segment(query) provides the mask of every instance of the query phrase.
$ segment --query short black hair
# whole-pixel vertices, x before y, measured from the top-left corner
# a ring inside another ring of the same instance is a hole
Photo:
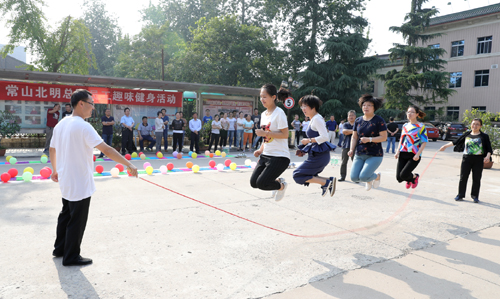
[[[87,90],[83,89],[76,89],[71,96],[71,106],[75,108],[79,101],[84,101],[93,95]],[[55,104],[58,105],[60,104]]]
[[[244,118],[245,118],[250,115],[248,114],[244,114]]]
[[[476,121],[480,123],[481,127],[483,124],[483,123],[482,119],[478,118],[474,118],[471,123],[472,125],[472,122]]]
[[[130,108],[126,107],[125,109],[124,107],[124,111],[125,113],[128,109],[130,112]]]
[[[142,120],[147,119],[147,116],[143,116],[142,119]]]
[[[164,108],[160,110],[163,112],[164,110],[166,113],[166,109]]]
[[[322,104],[322,102],[317,96],[313,95],[306,95],[299,100],[299,106],[306,105],[310,107],[311,109],[315,109],[317,113],[318,111],[319,113],[319,109]]]
[[[254,112],[256,109],[258,112],[259,109],[258,108],[254,108]]]
[[[208,111],[210,111],[210,109],[206,109],[205,112]]]
[[[394,121],[394,117],[390,117],[389,119],[390,121]]]
[[[158,117],[162,112],[163,111],[158,111],[157,114]]]
[[[197,116],[197,112],[193,112],[192,115],[193,117],[196,113]],[[181,111],[181,113],[182,113],[182,112]]]
[[[365,102],[371,102],[374,106],[374,111],[376,111],[382,106],[384,99],[382,98],[376,98],[374,97],[370,94],[365,94],[359,98],[358,103],[361,108]]]
[[[65,106],[70,106],[71,108],[71,104],[67,103],[66,102]]]

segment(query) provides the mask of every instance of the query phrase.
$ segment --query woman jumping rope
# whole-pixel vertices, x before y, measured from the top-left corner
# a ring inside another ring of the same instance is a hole
[[[260,119],[261,129],[255,129],[256,135],[264,138],[260,148],[254,152],[254,157],[260,157],[257,165],[254,170],[250,180],[251,187],[274,192],[275,201],[280,201],[284,196],[287,184],[283,178],[278,178],[288,167],[290,163],[290,155],[288,147],[288,123],[287,118],[282,109],[276,106],[278,101],[283,101],[291,95],[289,91],[283,88],[278,91],[274,85],[270,84],[266,84],[261,88],[260,97],[261,102],[266,109],[261,115],[261,121]]]

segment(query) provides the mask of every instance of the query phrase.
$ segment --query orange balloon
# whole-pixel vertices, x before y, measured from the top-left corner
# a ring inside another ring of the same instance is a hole
[[[191,169],[193,167],[193,163],[191,162],[187,162],[186,165],[187,168]]]
[[[212,158],[214,157],[214,153],[210,153],[209,155],[211,159]]]

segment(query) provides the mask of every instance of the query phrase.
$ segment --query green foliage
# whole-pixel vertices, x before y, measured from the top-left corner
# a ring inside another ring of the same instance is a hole
[[[492,124],[492,122],[500,120],[500,113],[482,112],[476,109],[466,110],[463,115],[463,122],[468,128],[474,119],[477,118],[481,119],[483,124],[481,129],[484,133],[488,134],[490,139],[494,154],[500,154],[498,151],[500,151],[500,128]]]
[[[200,144],[203,140],[203,142],[208,141],[212,128],[212,120],[210,120],[203,124],[202,129],[200,132]],[[208,146],[208,143],[207,144]]]
[[[449,80],[449,74],[442,71],[447,61],[438,58],[447,52],[442,48],[423,47],[417,46],[431,40],[436,37],[440,36],[440,34],[426,34],[425,31],[429,26],[430,18],[434,16],[439,12],[435,9],[423,9],[421,6],[429,0],[413,0],[411,12],[406,15],[404,24],[399,27],[394,26],[389,29],[397,33],[401,33],[406,42],[406,45],[396,44],[390,51],[390,57],[391,61],[402,59],[404,64],[402,71],[392,70],[377,77],[385,81],[387,106],[390,108],[403,109],[411,104],[424,105],[431,104],[441,104],[446,103],[448,99],[455,91],[448,88]]]
[[[20,126],[16,121],[16,117],[9,111],[0,111],[0,142],[2,138],[9,138],[16,134],[21,130]]]
[[[50,31],[48,26],[44,24],[45,17],[40,7],[45,4],[40,0],[0,0],[0,9],[2,17],[10,13],[10,17],[6,22],[8,27],[10,27],[9,42],[0,52],[3,57],[12,52],[16,46],[22,43],[26,45],[27,50],[31,52],[35,59],[32,66],[27,67],[30,70],[36,70],[54,72],[60,72],[78,74],[88,74],[89,66],[95,66],[95,58],[93,53],[90,49],[91,36],[88,29],[81,20],[74,19],[69,16],[62,20],[58,26],[54,31]]]

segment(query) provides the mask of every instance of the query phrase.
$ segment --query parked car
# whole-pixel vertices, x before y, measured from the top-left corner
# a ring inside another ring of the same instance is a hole
[[[441,139],[443,140],[447,140],[458,139],[461,135],[462,137],[463,133],[467,131],[467,127],[464,124],[460,123],[448,122],[450,123],[445,123],[442,127]]]
[[[427,122],[423,124],[426,126],[426,130],[428,139],[433,141],[436,142],[439,137],[440,139],[440,130],[432,124]]]

